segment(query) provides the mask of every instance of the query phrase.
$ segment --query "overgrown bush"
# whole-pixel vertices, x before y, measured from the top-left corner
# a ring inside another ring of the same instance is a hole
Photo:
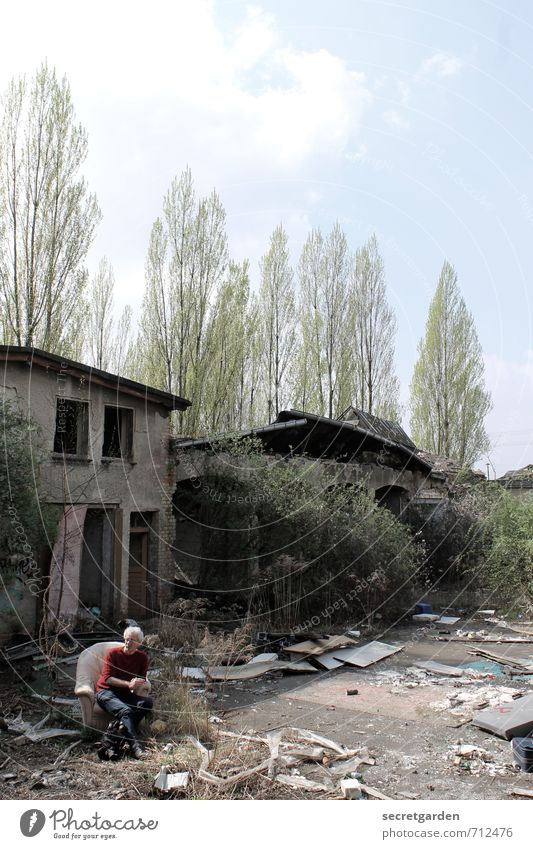
[[[180,678],[181,666],[181,659],[172,657],[161,657],[159,664],[159,676],[153,680],[154,712],[152,721],[161,720],[165,723],[165,733],[184,735],[191,734],[205,741],[209,738],[210,733],[208,708],[206,704],[199,696],[194,693],[192,685]]]
[[[39,447],[39,434],[29,419],[5,400],[1,401],[0,409],[1,446],[0,451],[0,558],[4,568],[15,568],[17,559],[30,558],[37,561],[44,546],[54,543],[58,511],[50,505],[41,502],[38,494],[39,464],[41,459]]]
[[[459,501],[445,500],[435,505],[410,505],[407,512],[407,519],[410,527],[425,548],[424,563],[421,573],[427,586],[451,586],[463,580],[467,574],[477,566],[484,553],[484,532],[482,526],[483,518],[479,512],[478,500],[468,490]]]
[[[499,491],[491,491],[491,497],[482,505],[483,513],[483,538],[485,550],[485,558],[479,573],[479,577],[487,588],[501,604],[507,603],[516,611],[533,608],[533,498],[518,499],[499,487]]]
[[[421,561],[421,552],[408,528],[366,494],[363,489],[345,484],[342,463],[323,473],[321,464],[289,462],[265,455],[255,440],[219,445],[217,453],[206,465],[206,474],[194,492],[189,507],[202,526],[203,586],[221,586],[221,569],[230,583],[248,597],[253,611],[267,623],[296,626],[305,620],[314,619],[324,626],[337,619],[360,621],[378,610],[384,616],[394,616],[409,606]]]

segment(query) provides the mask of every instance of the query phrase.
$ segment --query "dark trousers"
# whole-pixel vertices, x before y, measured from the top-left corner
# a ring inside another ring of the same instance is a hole
[[[153,700],[145,696],[139,696],[126,689],[117,690],[111,689],[105,689],[97,692],[96,701],[102,709],[121,721],[125,728],[128,736],[133,741],[137,741],[137,727],[143,718],[149,714],[153,705]]]

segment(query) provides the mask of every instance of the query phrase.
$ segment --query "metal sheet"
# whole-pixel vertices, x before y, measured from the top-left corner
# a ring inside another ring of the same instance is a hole
[[[346,646],[352,646],[356,644],[354,640],[344,635],[336,635],[323,639],[309,640],[287,647],[286,651],[290,653],[299,654],[307,656],[314,656],[321,655],[334,649]]]
[[[344,661],[337,658],[336,655],[343,651],[343,649],[336,649],[336,650],[328,652],[324,654],[314,656],[314,660],[325,669],[332,670],[344,665]]]
[[[363,668],[373,664],[402,650],[404,646],[395,646],[376,641],[372,641],[366,645],[349,649],[342,650],[335,653],[335,657],[347,664]]]
[[[283,671],[299,673],[317,672],[316,668],[304,661],[294,662],[286,662],[277,660],[276,661],[249,663],[238,666],[216,667],[210,667],[207,671],[208,677],[214,680],[248,680],[270,672],[279,671]]]

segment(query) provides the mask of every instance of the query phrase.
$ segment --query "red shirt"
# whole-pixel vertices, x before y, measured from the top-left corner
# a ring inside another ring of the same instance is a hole
[[[96,684],[96,690],[111,689],[110,685],[106,683],[109,677],[114,677],[125,681],[129,681],[136,677],[142,678],[146,678],[148,667],[148,657],[144,652],[137,650],[131,654],[126,654],[120,646],[109,650],[105,656],[101,673]]]

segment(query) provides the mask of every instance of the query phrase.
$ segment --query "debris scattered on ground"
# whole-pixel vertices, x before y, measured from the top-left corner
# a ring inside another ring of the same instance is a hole
[[[533,664],[525,663],[520,659],[498,654],[488,650],[479,648],[470,650],[468,654],[484,657],[503,665],[510,666],[521,672],[522,674],[533,673]]]
[[[236,746],[253,746],[248,752],[256,751],[259,762],[240,770],[235,770],[231,762],[228,763],[224,775],[217,775],[207,769],[209,753],[196,739],[193,743],[202,752],[202,762],[197,774],[198,779],[221,788],[227,788],[243,782],[255,775],[262,773],[282,784],[298,790],[309,792],[341,794],[341,781],[354,778],[354,774],[363,765],[375,765],[375,760],[369,756],[367,749],[349,749],[324,736],[309,730],[291,727],[269,731],[263,736],[224,731],[219,732],[221,736],[234,739]],[[261,747],[268,747],[269,758],[262,756]]]

